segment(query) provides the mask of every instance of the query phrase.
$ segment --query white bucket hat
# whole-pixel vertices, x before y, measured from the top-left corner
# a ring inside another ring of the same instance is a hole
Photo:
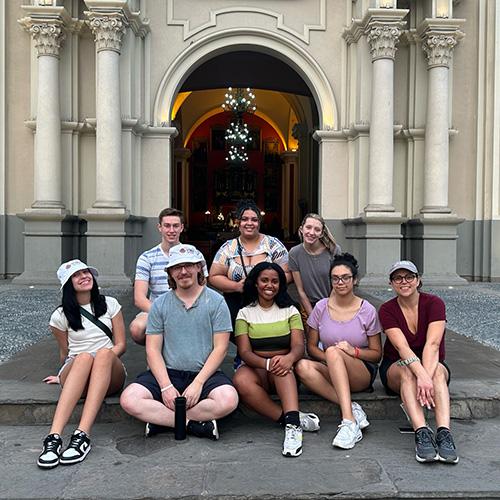
[[[201,263],[204,268],[206,265],[205,259],[203,255],[197,248],[192,245],[186,244],[178,244],[170,249],[168,256],[169,259],[165,269],[168,269],[175,266],[179,264],[194,263]]]
[[[75,259],[70,261],[63,263],[59,268],[57,272],[57,276],[61,284],[61,290],[74,273],[78,271],[87,269],[91,272],[94,277],[98,277],[98,270],[95,268],[87,265],[78,259]]]

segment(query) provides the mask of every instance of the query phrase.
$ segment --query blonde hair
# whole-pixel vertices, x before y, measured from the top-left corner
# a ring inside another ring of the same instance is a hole
[[[322,224],[322,232],[320,238],[320,242],[328,249],[331,254],[334,254],[337,246],[333,235],[327,226],[324,219],[318,214],[314,213],[309,213],[304,216],[298,231],[299,235],[300,241],[303,242],[302,228],[306,222],[309,217],[318,221]]]

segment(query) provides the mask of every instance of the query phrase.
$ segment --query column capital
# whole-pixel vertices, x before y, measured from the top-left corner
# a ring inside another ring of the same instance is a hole
[[[86,22],[94,36],[94,40],[96,44],[97,52],[108,50],[121,53],[122,38],[125,31],[129,24],[126,14],[120,9],[118,10],[104,13],[93,11],[86,11],[85,14],[88,19]]]
[[[63,7],[51,6],[22,6],[22,9],[26,12],[27,16],[17,21],[32,36],[38,57],[43,56],[50,56],[59,58],[61,46],[66,36],[65,29],[72,29],[75,22]]]
[[[394,60],[396,51],[396,46],[405,24],[403,21],[393,21],[379,20],[375,18],[369,21],[365,29],[365,32],[373,61],[380,59],[390,59]]]
[[[422,48],[426,56],[428,65],[428,69],[435,67],[449,67],[451,61],[453,50],[460,40],[466,35],[459,29],[465,20],[457,19],[425,19],[418,28],[418,37],[422,44]]]

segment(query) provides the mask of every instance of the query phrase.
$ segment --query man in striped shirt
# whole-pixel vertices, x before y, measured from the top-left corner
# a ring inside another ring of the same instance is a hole
[[[180,236],[184,228],[184,217],[182,212],[174,208],[164,208],[159,215],[158,230],[161,236],[161,242],[153,248],[142,253],[137,260],[134,288],[134,303],[141,311],[130,324],[130,332],[133,339],[136,343],[144,345],[148,313],[154,300],[169,290],[168,279],[165,269],[169,260],[169,250],[180,243]]]

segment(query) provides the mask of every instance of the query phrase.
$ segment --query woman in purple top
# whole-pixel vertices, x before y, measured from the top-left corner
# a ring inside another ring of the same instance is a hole
[[[309,389],[340,406],[342,419],[332,445],[346,449],[352,448],[362,437],[362,430],[369,425],[365,413],[360,405],[351,401],[351,391],[355,392],[370,389],[377,372],[377,365],[382,353],[380,334],[381,329],[375,308],[369,303],[354,294],[354,287],[357,281],[358,267],[356,259],[347,253],[334,256],[330,272],[332,290],[328,298],[320,300],[314,308],[308,320],[310,331],[308,338],[308,351],[313,360],[302,359],[296,365],[295,370],[302,383]],[[318,346],[320,341],[324,349]]]
[[[384,354],[380,369],[381,380],[386,389],[400,395],[415,432],[416,458],[418,462],[431,462],[439,460],[448,463],[455,463],[459,460],[450,430],[450,401],[448,387],[450,372],[444,361],[445,356],[444,339],[446,320],[445,304],[439,297],[419,291],[422,285],[417,268],[412,261],[399,261],[391,267],[389,274],[390,283],[397,296],[382,305],[379,312],[379,317],[387,338],[384,347]],[[435,410],[437,433],[435,438],[431,429],[427,427],[423,407]]]

